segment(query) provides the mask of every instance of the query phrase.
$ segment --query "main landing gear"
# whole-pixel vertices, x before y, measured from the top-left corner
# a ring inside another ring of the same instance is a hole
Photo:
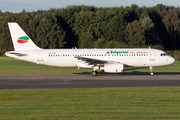
[[[92,74],[91,72],[92,76],[96,76],[97,75],[97,71],[92,71]]]
[[[98,72],[97,73],[97,69],[99,69],[99,67],[94,67],[94,68],[91,74],[92,76],[96,76]],[[153,76],[154,75],[153,72],[153,68],[154,67],[150,66],[150,75]]]
[[[150,66],[150,75],[153,76],[154,75],[153,72],[153,68],[154,67]]]
[[[96,76],[98,72],[97,71],[98,68],[99,70],[99,66],[95,66],[93,69],[92,73],[91,74],[92,76]]]

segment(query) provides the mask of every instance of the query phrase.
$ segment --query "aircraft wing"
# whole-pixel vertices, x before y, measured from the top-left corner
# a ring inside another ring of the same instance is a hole
[[[88,65],[97,65],[104,64],[110,61],[98,59],[84,57],[78,56],[74,57],[77,58],[79,60],[81,60],[85,62],[86,63],[88,63]]]

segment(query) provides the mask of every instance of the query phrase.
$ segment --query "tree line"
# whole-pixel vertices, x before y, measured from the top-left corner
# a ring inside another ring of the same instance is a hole
[[[67,6],[66,8],[45,10],[40,10],[32,12],[26,12],[24,9],[21,13],[1,12],[0,10],[0,55],[2,55],[7,51],[13,50],[13,47],[9,31],[7,24],[9,22],[17,22],[40,48],[70,48],[74,47],[81,48],[122,48],[126,47],[130,48],[139,47],[149,47],[156,48],[164,50],[180,50],[180,9],[172,6],[167,6],[160,4],[153,7],[140,7],[134,4],[130,6],[124,7],[99,7],[80,5],[82,6]]]

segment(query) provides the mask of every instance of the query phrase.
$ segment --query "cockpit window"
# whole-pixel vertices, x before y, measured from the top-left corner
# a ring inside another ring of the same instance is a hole
[[[167,56],[167,53],[161,53],[161,56]]]

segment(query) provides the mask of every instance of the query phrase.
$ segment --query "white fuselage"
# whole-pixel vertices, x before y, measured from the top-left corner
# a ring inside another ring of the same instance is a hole
[[[153,66],[151,67],[159,66],[163,66],[171,64],[175,61],[173,57],[169,56],[163,51],[155,49],[126,49],[128,48],[122,49],[112,49],[108,48],[110,49],[47,49],[31,50],[11,51],[6,53],[7,56],[22,60],[23,60],[39,64],[61,67],[76,67],[93,68],[93,66],[90,66],[82,63],[84,62],[75,58],[75,56],[79,56],[87,58],[92,58],[94,59],[110,61],[122,63],[126,66],[141,67],[148,67]],[[15,54],[11,54],[11,52],[21,53],[24,54],[28,54],[24,56],[18,56]]]
[[[113,48],[105,49],[42,49],[35,45],[31,38],[29,37],[17,23],[13,22],[9,22],[8,24],[14,48],[15,51],[12,51],[6,52],[6,56],[12,57],[18,59],[31,62],[38,64],[48,65],[51,66],[64,67],[93,68],[92,75],[95,76],[97,75],[97,70],[99,69],[102,71],[112,73],[122,73],[124,70],[124,66],[143,67],[150,67],[150,72],[152,76],[153,74],[153,70],[152,68],[156,66],[163,66],[171,64],[175,61],[172,57],[167,55],[164,51],[148,48],[150,49],[133,49],[123,48],[119,49],[117,48],[111,49]]]

